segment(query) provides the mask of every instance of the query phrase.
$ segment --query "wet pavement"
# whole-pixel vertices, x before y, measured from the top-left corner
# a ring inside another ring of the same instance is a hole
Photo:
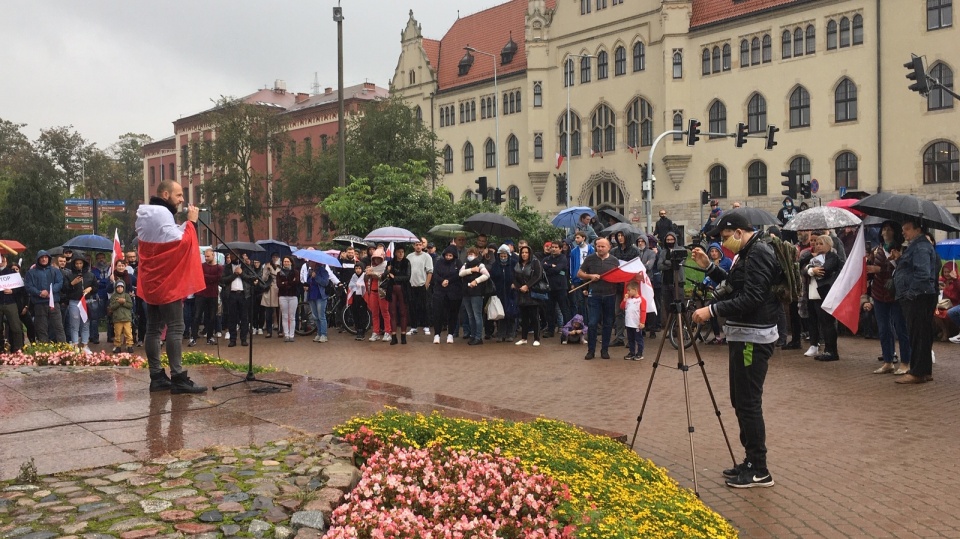
[[[386,404],[413,411],[440,409],[456,415],[524,419],[541,415],[632,437],[650,376],[655,343],[649,343],[644,362],[623,361],[624,348],[611,348],[614,360],[582,361],[585,347],[547,342],[540,348],[502,343],[434,345],[423,335],[410,337],[409,346],[361,342],[332,330],[328,344],[300,338],[294,343],[255,338],[254,355],[257,364],[270,364],[286,371],[262,377],[294,383],[292,392],[276,394],[251,394],[247,383],[197,397],[149,395],[147,372],[126,369],[73,373],[0,374],[0,432],[56,425],[73,421],[110,419],[115,421],[61,426],[29,433],[0,435],[0,478],[15,477],[21,462],[33,454],[41,473],[149,459],[179,448],[258,444],[304,433],[322,433],[354,414],[374,412]],[[776,352],[767,378],[765,400],[770,469],[778,485],[770,489],[732,490],[724,486],[719,471],[732,464],[699,368],[688,374],[700,495],[706,503],[735,524],[744,537],[960,537],[957,439],[960,368],[955,345],[936,343],[935,382],[916,386],[896,385],[892,375],[874,375],[879,341],[840,338],[841,362],[823,363],[804,358],[798,351]],[[676,353],[668,344],[656,375],[634,449],[667,469],[685,486],[693,487],[683,380],[676,368]],[[703,346],[701,352],[735,455],[741,459],[736,421],[729,403],[725,347]],[[230,382],[235,375],[214,367],[191,368],[191,377],[207,385]],[[223,358],[245,363],[247,348],[219,348]],[[200,350],[217,355],[217,347],[201,346]],[[141,417],[159,411],[170,412],[161,416]]]

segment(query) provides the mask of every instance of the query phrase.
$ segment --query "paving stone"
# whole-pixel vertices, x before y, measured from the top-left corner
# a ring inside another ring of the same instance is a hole
[[[23,536],[29,533],[33,532],[33,528],[29,527],[17,527],[2,535],[4,539]]]
[[[143,499],[138,503],[146,514],[159,513],[172,507],[172,502],[166,500],[152,499]]]
[[[272,507],[263,514],[262,518],[274,524],[280,523],[285,521],[289,519],[289,515],[286,511],[279,507]]]
[[[251,506],[252,509],[267,509],[275,506],[271,498],[264,496],[257,496],[254,500]]]
[[[238,457],[229,456],[228,457],[224,457],[221,461],[223,464],[228,465],[238,462]]]
[[[319,511],[301,511],[293,514],[290,520],[290,525],[295,529],[307,527],[323,531],[325,528],[325,522],[323,514]]]
[[[31,507],[37,504],[36,500],[26,497],[21,497],[16,500],[15,505],[23,507]]]
[[[91,486],[103,486],[111,484],[111,482],[97,477],[85,479],[84,483]]]
[[[238,502],[223,502],[217,506],[217,509],[222,512],[241,512],[244,510],[243,505]]]
[[[106,486],[96,487],[96,490],[102,493],[110,495],[114,495],[119,494],[127,490],[122,486],[114,485]]]
[[[255,535],[257,537],[262,537],[264,533],[270,530],[272,526],[270,523],[261,520],[255,519],[250,524],[248,527],[248,533]]]
[[[256,476],[258,472],[254,470],[244,469],[246,470],[241,470],[236,472],[235,475],[239,476],[240,477],[251,477]]]
[[[111,521],[123,518],[127,518],[135,516],[133,513],[125,508],[112,508],[85,515],[88,520],[94,518],[99,522],[104,522]]]
[[[292,512],[299,508],[302,504],[302,501],[297,499],[290,498],[288,499],[284,499],[277,502],[278,505]]]
[[[65,523],[69,520],[69,515],[52,515],[43,519],[43,524],[48,525],[59,525]]]
[[[279,493],[278,487],[271,482],[269,483],[263,483],[253,488],[248,491],[250,495],[267,496],[272,497]]]
[[[94,495],[90,495],[92,496],[88,496],[73,498],[69,499],[70,503],[77,505],[86,504],[101,501],[102,497]]]
[[[39,499],[50,495],[52,491],[48,490],[39,490],[32,493],[32,497],[36,499]],[[42,501],[44,500],[39,500]]]
[[[80,470],[82,471],[72,472],[77,476],[87,478],[95,477],[99,477],[112,474],[114,470],[107,468],[96,468],[98,469]]]
[[[58,494],[62,494],[64,495],[74,493],[82,490],[81,488],[74,485],[70,485],[58,488],[54,492]]]
[[[197,490],[192,489],[181,488],[155,492],[151,496],[166,500],[173,500],[185,497],[194,496],[197,494]]]
[[[193,535],[193,539],[219,539],[219,533],[215,531],[211,532],[201,533],[194,536]]]
[[[113,536],[104,534],[96,533],[92,533],[88,534],[81,535],[83,539],[115,539]]]
[[[109,502],[97,502],[95,503],[90,503],[84,504],[77,506],[78,512],[82,513],[86,513],[100,509],[110,507],[113,505]]]
[[[211,510],[200,514],[199,519],[203,522],[220,522],[223,520],[223,516],[221,512],[217,510]]]
[[[165,455],[154,459],[149,462],[152,464],[163,465],[167,465],[178,461],[179,459],[170,455]]]
[[[124,463],[119,465],[118,468],[122,470],[131,471],[138,470],[143,467],[143,464],[138,462],[133,462],[129,463]]]
[[[175,479],[180,477],[188,471],[185,469],[171,469],[164,472],[163,477],[169,479]]]
[[[216,475],[213,473],[206,472],[204,473],[196,474],[194,477],[194,481],[200,482],[204,482],[213,481],[216,479]]]
[[[171,480],[160,483],[160,487],[163,489],[169,489],[187,486],[192,484],[192,480],[185,478],[177,478]]]
[[[188,497],[177,498],[174,503],[181,505],[196,504],[208,501],[208,498],[204,496],[192,496]]]
[[[158,527],[153,528],[148,528],[136,530],[131,530],[120,534],[120,539],[143,539],[154,536],[161,532],[164,528]]]
[[[181,522],[192,519],[197,515],[194,512],[185,510],[167,510],[160,513],[159,516],[163,521],[170,522]]]
[[[46,531],[38,531],[21,536],[21,539],[51,539],[55,537],[59,536],[59,534],[54,532]]]
[[[188,460],[182,460],[167,465],[168,469],[187,469],[192,465],[192,461]]]
[[[161,466],[145,466],[137,470],[143,475],[155,475],[161,472],[161,471],[165,469]]]
[[[285,526],[277,525],[274,531],[276,539],[288,539],[294,535],[294,530],[290,528]]]
[[[161,481],[158,478],[146,475],[140,475],[129,478],[127,481],[130,485],[135,486],[143,486],[155,483],[159,483]]]
[[[217,484],[212,481],[204,481],[200,482],[196,482],[193,486],[201,490],[210,491],[217,489]]]
[[[193,503],[184,505],[185,509],[198,513],[206,510],[212,506],[208,503]]]
[[[141,497],[135,494],[131,493],[124,493],[116,496],[116,502],[126,504],[139,501]]]
[[[295,539],[318,539],[321,537],[321,533],[319,531],[312,528],[302,528],[296,533]]]
[[[74,506],[66,505],[57,505],[49,507],[48,511],[55,513],[63,513],[76,511],[78,509]]]
[[[235,522],[238,521],[242,521],[250,519],[254,517],[259,516],[260,511],[246,511],[233,516],[232,518]]]
[[[56,481],[49,486],[52,488],[60,488],[72,486],[75,486],[76,482],[74,481]]]
[[[249,500],[250,496],[246,493],[242,492],[230,494],[224,496],[223,499],[224,502],[241,502]]]
[[[114,483],[124,481],[138,474],[133,471],[122,471],[117,473],[106,476],[103,478]]]
[[[109,529],[110,532],[122,532],[144,527],[160,525],[160,523],[150,518],[142,517],[136,517],[134,518],[126,519],[113,524]]]
[[[271,467],[280,465],[280,462],[279,462],[275,460],[264,460],[262,463],[263,466]]]
[[[234,524],[227,524],[220,527],[221,532],[226,536],[230,536],[235,535],[241,531],[241,526]]]
[[[64,533],[70,535],[79,533],[85,530],[88,526],[88,522],[84,521],[76,522],[77,523],[65,524],[59,528]]]
[[[15,521],[21,523],[26,523],[35,522],[39,520],[43,517],[43,513],[38,512],[36,513],[32,513],[22,514],[16,517]]]

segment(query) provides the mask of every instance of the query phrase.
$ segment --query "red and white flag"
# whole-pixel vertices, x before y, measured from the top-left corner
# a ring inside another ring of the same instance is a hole
[[[137,296],[150,305],[163,305],[179,301],[206,288],[200,259],[197,255],[199,248],[196,231],[193,224],[189,221],[181,225],[176,225],[172,214],[166,207],[157,205],[141,205],[137,211],[136,229],[138,237],[138,252],[139,256]]]
[[[50,284],[48,293],[48,297],[49,301],[48,300],[49,307],[51,310],[55,310],[55,305],[53,288],[52,284]]]
[[[115,234],[113,242],[113,251],[111,265],[109,271],[111,273],[114,267],[117,261],[123,258],[123,254],[120,242],[119,240],[118,229],[115,229]]]
[[[858,330],[860,315],[860,301],[867,289],[864,233],[861,226],[851,252],[860,256],[848,257],[831,289],[822,303],[822,309],[847,327],[855,334]]]
[[[385,252],[385,259],[389,259],[393,258],[393,254],[395,250],[395,242],[391,241],[387,248]]]
[[[88,321],[89,317],[88,309],[86,301],[85,296],[81,296],[81,298],[78,305],[79,309],[79,315],[83,323],[86,323]]]
[[[557,152],[556,155],[556,169],[560,169],[563,162],[565,158],[561,153]]]
[[[638,257],[628,261],[620,261],[620,266],[601,275],[602,280],[613,283],[626,283],[630,281],[637,280],[640,284],[640,288],[641,296],[646,300],[648,313],[657,313],[653,287],[650,279],[646,272],[645,267],[641,259]]]
[[[599,156],[602,160],[603,156],[603,155],[602,151],[591,149],[590,153],[590,157]]]
[[[635,156],[635,160],[639,158],[639,153],[638,149],[628,145],[628,149],[632,155],[633,154]]]

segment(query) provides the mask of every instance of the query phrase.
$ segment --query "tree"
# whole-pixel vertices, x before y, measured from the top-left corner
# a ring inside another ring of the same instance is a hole
[[[212,166],[212,177],[203,183],[201,189],[203,198],[217,215],[221,216],[235,212],[240,214],[246,226],[249,241],[254,241],[254,222],[263,215],[265,206],[271,204],[265,184],[268,180],[266,174],[253,167],[254,156],[280,152],[287,138],[284,126],[278,114],[278,109],[263,105],[247,103],[234,98],[222,97],[208,114],[208,121],[215,136],[210,144],[201,145],[201,161]]]
[[[367,175],[377,165],[388,165],[399,168],[410,161],[420,161],[426,167],[428,178],[434,178],[439,174],[440,152],[437,148],[437,137],[422,121],[418,120],[408,104],[399,97],[391,97],[387,99],[371,101],[362,106],[363,114],[352,117],[347,129],[346,148],[346,165],[348,177]]]
[[[54,180],[63,188],[63,193],[72,193],[75,185],[80,184],[84,175],[84,159],[87,155],[91,147],[83,137],[70,126],[63,126],[42,130],[36,144],[37,150],[48,162],[56,173]]]
[[[6,194],[6,198],[0,205],[0,237],[7,237],[16,239],[27,245],[31,253],[62,244],[68,235],[64,228],[64,209],[61,189],[56,180],[59,173],[48,160],[39,156],[33,156],[20,171],[13,173]],[[25,261],[32,261],[29,257],[25,257]]]
[[[26,161],[34,152],[33,148],[29,140],[20,130],[27,124],[17,124],[0,118],[0,172],[4,169],[15,169],[23,165]]]
[[[115,174],[114,181],[105,194],[111,198],[124,200],[126,209],[124,213],[115,213],[110,215],[118,220],[121,238],[132,238],[135,234],[134,226],[137,206],[143,202],[143,146],[153,141],[150,136],[143,134],[129,133],[119,136],[117,141],[107,149],[107,154],[111,156],[115,163]],[[109,238],[112,234],[113,228],[109,228],[106,232]],[[101,218],[101,229],[107,220]]]

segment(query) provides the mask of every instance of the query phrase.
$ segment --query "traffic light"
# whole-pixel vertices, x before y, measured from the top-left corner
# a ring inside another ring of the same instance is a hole
[[[478,178],[475,182],[478,186],[477,192],[480,196],[481,200],[487,201],[487,178],[484,176]]]
[[[702,190],[700,194],[700,202],[701,206],[703,205],[707,205],[711,199],[711,195],[710,191],[704,190]]]
[[[778,144],[775,140],[775,133],[779,132],[779,128],[778,128],[773,125],[767,125],[767,132],[765,144],[765,150],[771,150]]]
[[[736,139],[735,144],[737,148],[741,148],[747,141],[748,128],[746,124],[741,122],[737,124],[737,128]]]
[[[687,140],[686,145],[693,147],[698,140],[701,133],[700,126],[701,128],[701,122],[695,119],[690,119],[688,125]]]
[[[793,170],[789,170],[781,173],[781,176],[788,178],[780,184],[787,188],[781,192],[782,195],[790,197],[792,199],[796,199],[798,191],[797,172]]]
[[[568,198],[566,174],[555,174],[556,179],[557,183],[557,206],[566,206]]]
[[[811,185],[810,180],[803,181],[802,179],[799,183],[799,193],[802,198],[812,198]]]
[[[498,205],[499,205],[503,203],[503,192],[501,189],[497,188],[494,191],[494,203]]]
[[[956,191],[957,197],[958,202],[960,202],[960,191]]]
[[[914,82],[908,86],[909,90],[918,92],[921,96],[926,96],[929,91],[926,72],[926,66],[923,57],[919,57],[915,55],[911,54],[911,60],[903,65],[908,69],[908,73],[905,77]]]

